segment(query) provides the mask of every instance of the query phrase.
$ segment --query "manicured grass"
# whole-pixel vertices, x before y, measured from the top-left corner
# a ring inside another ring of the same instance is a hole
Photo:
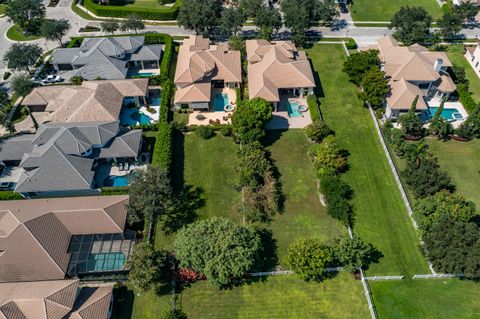
[[[6,4],[0,4],[0,16],[4,15],[6,10],[7,6]]]
[[[291,129],[287,131],[272,131],[268,132],[267,144],[273,144],[268,149],[280,173],[283,193],[286,197],[285,210],[283,214],[277,216],[268,228],[272,229],[274,237],[277,241],[279,258],[281,262],[288,246],[296,238],[308,236],[318,236],[326,241],[346,234],[346,228],[339,222],[328,215],[325,208],[320,204],[313,167],[307,153],[311,145],[302,130]]]
[[[480,139],[475,139],[467,143],[455,141],[449,141],[445,143],[439,140],[428,138],[429,151],[433,153],[438,159],[442,170],[448,173],[456,187],[456,192],[466,197],[466,199],[474,201],[478,209],[480,209],[480,169],[479,165],[480,161]]]
[[[29,41],[38,39],[43,37],[40,35],[31,35],[25,36],[22,32],[18,26],[14,25],[8,29],[6,33],[6,37],[11,40],[16,41]]]
[[[395,13],[403,6],[423,6],[430,15],[435,19],[441,18],[442,13],[442,9],[435,0],[377,0],[373,3],[369,0],[354,0],[352,5],[350,7],[352,16],[354,20],[363,21],[389,21]]]
[[[469,82],[469,90],[472,94],[475,101],[480,102],[480,80],[475,72],[472,67],[464,56],[464,44],[454,45],[448,46],[447,54],[452,63],[459,66],[464,67],[466,76]]]
[[[184,289],[178,297],[177,304],[192,319],[210,319],[247,318],[258,319],[265,318],[300,319],[355,318],[370,318],[360,282],[354,280],[352,276],[342,272],[336,278],[327,280],[321,283],[307,283],[298,279],[294,275],[269,277],[259,282],[247,284],[227,290],[219,290],[210,286],[205,282],[196,283]],[[154,298],[150,295],[145,296],[135,296],[132,319],[148,319],[159,318],[163,312],[171,306],[171,295]]]
[[[356,217],[354,228],[354,232],[380,250],[384,255],[379,264],[375,264],[366,272],[370,275],[429,273],[426,261],[421,252],[418,239],[410,220],[377,135],[372,119],[367,109],[362,106],[362,102],[357,97],[357,88],[349,82],[346,74],[341,71],[345,55],[342,46],[333,44],[318,44],[307,51],[319,79],[317,86],[321,104],[321,110],[327,124],[335,130],[339,145],[349,151],[348,161],[350,168],[343,178],[353,188],[354,194],[353,204]]]
[[[158,0],[136,0],[132,3],[129,3],[125,5],[122,6],[125,7],[129,7],[148,8],[164,8],[167,6],[160,4]]]
[[[380,319],[396,319],[411,318],[434,319],[447,319],[454,318],[459,319],[476,318],[480,318],[480,284],[469,281],[464,281],[456,279],[440,279],[436,280],[415,280],[393,281],[370,281],[369,283],[373,292],[374,302]]]

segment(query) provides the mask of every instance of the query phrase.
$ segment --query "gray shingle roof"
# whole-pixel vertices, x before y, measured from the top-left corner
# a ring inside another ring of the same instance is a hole
[[[0,161],[18,161],[22,158],[23,154],[31,152],[33,149],[34,145],[32,144],[33,136],[32,134],[25,134],[27,135],[22,135],[10,138],[1,142],[0,143]]]
[[[104,158],[127,157],[136,157],[140,150],[142,139],[142,130],[132,130],[121,134],[115,138],[104,148],[100,148],[99,158]]]
[[[125,79],[128,71],[127,62],[131,60],[133,61],[150,60],[160,60],[162,49],[162,45],[144,45],[144,36],[133,36],[131,37],[89,38],[85,38],[79,48],[58,49],[52,55],[52,62],[55,64],[70,64],[77,68],[75,74],[90,80],[100,77],[104,79]]]

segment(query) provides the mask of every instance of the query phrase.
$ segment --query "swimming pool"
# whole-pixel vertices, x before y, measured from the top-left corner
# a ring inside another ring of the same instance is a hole
[[[454,121],[463,119],[463,117],[459,111],[455,108],[444,108],[441,113],[441,117],[448,121]],[[438,109],[438,107],[429,107],[429,111],[432,118],[434,116]]]
[[[146,115],[142,113],[136,108],[125,108],[121,110],[120,119],[120,124],[123,125],[129,126],[142,125],[147,125],[151,123],[151,118]]]
[[[217,93],[214,97],[214,111],[217,112],[224,111],[224,107],[228,104],[229,104],[228,97],[228,95],[224,93]]]
[[[138,76],[143,77],[150,77],[154,75],[154,73],[139,73]]]
[[[87,263],[87,271],[90,272],[115,271],[123,269],[126,262],[126,258],[124,254],[120,252],[114,253],[105,253],[93,254],[89,255]]]
[[[129,185],[129,181],[128,177],[124,176],[109,176],[105,178],[104,183],[103,181],[104,186],[111,187],[124,187]]]
[[[300,104],[297,102],[293,101],[289,101],[288,103],[287,101],[287,107],[288,113],[290,117],[298,117],[302,116],[302,112],[299,109]]]

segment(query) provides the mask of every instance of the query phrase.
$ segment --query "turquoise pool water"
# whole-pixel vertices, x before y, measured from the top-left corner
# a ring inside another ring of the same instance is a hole
[[[288,113],[290,117],[298,117],[302,116],[302,114],[299,110],[300,103],[299,105],[297,102],[292,101],[287,103],[287,107]]]
[[[114,271],[122,269],[126,262],[126,258],[124,254],[120,252],[116,253],[105,253],[93,254],[89,256],[87,263],[87,271],[90,272],[97,271],[95,272],[110,271]]]
[[[123,125],[129,126],[133,126],[141,124],[142,125],[146,125],[151,123],[151,119],[146,115],[142,113],[136,108],[125,108],[121,111],[120,118],[120,124]]]
[[[139,73],[138,76],[143,77],[150,77],[154,75],[154,73]]]
[[[444,108],[441,113],[441,117],[448,121],[453,121],[461,119],[463,119],[463,118],[460,112],[455,108],[450,108],[446,109]],[[438,109],[438,107],[429,107],[429,111],[432,118],[434,116]]]
[[[129,181],[128,177],[124,176],[109,176],[105,178],[104,183],[103,181],[104,186],[113,187],[124,187],[129,185]]]
[[[224,109],[225,105],[229,104],[228,97],[228,95],[224,93],[217,93],[214,97],[214,110],[215,112],[224,111]]]

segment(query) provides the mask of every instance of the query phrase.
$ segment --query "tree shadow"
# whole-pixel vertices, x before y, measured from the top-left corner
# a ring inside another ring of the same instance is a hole
[[[135,296],[133,290],[128,289],[126,286],[123,286],[113,290],[113,294],[114,296],[112,316],[113,319],[131,319],[132,317],[134,300]]]
[[[175,194],[183,190],[185,181],[184,179],[185,157],[185,152],[184,147],[185,141],[185,137],[183,133],[178,131],[179,130],[174,130],[173,135],[173,148],[172,152],[173,156],[171,172],[172,184],[172,188]]]
[[[262,140],[262,144],[266,147],[272,146],[277,141],[281,138],[281,136],[288,130],[281,129],[278,129],[274,130],[267,130],[265,135]]]
[[[313,70],[313,75],[316,86],[314,89],[314,91],[316,98],[320,115],[321,120],[324,121],[321,104],[319,100],[319,98],[323,98],[325,97],[325,93],[318,73],[315,69],[313,63],[311,59],[308,59],[308,60],[310,64],[311,70]]]
[[[167,214],[170,218],[163,220],[166,229],[169,229],[170,233],[175,232],[184,226],[195,221],[198,216],[197,210],[205,205],[205,200],[203,196],[204,191],[201,187],[197,187],[186,184],[175,196],[172,209],[175,213],[171,214]]]
[[[261,272],[270,271],[274,271],[279,262],[277,254],[278,247],[277,244],[277,240],[273,237],[273,233],[270,229],[264,228],[258,228],[257,233],[261,239],[262,246],[257,259],[253,268],[254,272]]]

